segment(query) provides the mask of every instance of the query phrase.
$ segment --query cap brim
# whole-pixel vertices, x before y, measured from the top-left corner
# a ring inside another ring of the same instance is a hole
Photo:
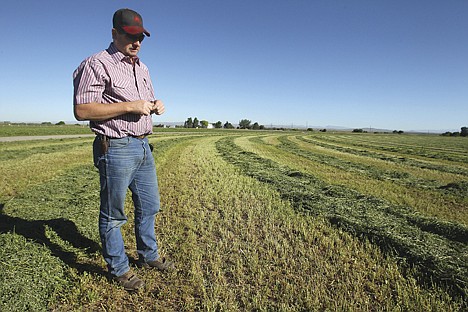
[[[143,27],[137,26],[123,26],[122,29],[127,33],[133,35],[135,35],[143,33],[148,37],[150,37],[150,33],[145,29]]]

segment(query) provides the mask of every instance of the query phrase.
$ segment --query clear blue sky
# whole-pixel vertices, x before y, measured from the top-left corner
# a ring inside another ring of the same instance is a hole
[[[167,113],[153,118],[154,122],[182,122],[191,116],[203,120],[237,123],[243,118],[266,125],[271,124],[321,126],[333,125],[354,128],[380,128],[404,130],[453,129],[468,125],[468,0],[433,1],[429,0],[346,1],[320,0],[229,0],[117,1],[91,0],[81,1],[3,1],[0,11],[0,26],[4,38],[0,47],[0,121],[73,121],[72,104],[72,72],[84,58],[108,47],[111,41],[112,15],[118,8],[129,7],[141,13],[146,27],[153,35],[144,41],[140,56],[150,69],[157,96],[165,102]]]

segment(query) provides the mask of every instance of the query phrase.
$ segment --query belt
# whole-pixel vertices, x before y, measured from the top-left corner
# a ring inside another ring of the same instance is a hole
[[[114,139],[116,138],[112,138],[105,135],[99,134],[96,135],[102,140],[105,140]],[[144,134],[142,135],[136,136],[132,135],[128,136],[131,137],[140,139],[144,139],[147,135],[148,134]]]

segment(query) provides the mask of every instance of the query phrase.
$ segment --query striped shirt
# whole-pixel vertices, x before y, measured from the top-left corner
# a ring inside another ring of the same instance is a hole
[[[74,105],[79,105],[93,102],[107,104],[140,100],[155,101],[153,86],[150,77],[148,68],[138,59],[133,63],[130,57],[126,56],[122,53],[111,43],[108,49],[100,52],[89,57],[82,62],[73,74],[74,90]],[[102,121],[90,121],[90,128],[97,134],[102,134],[114,138],[120,138],[128,136],[138,136],[152,133],[152,119],[151,115],[147,116],[128,113],[114,118]]]

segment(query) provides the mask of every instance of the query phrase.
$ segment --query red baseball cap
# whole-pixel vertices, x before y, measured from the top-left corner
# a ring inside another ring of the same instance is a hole
[[[149,37],[150,33],[143,27],[143,23],[142,18],[140,14],[130,9],[119,9],[114,13],[113,20],[113,27],[118,30],[122,30],[128,34],[135,35],[143,33]]]

